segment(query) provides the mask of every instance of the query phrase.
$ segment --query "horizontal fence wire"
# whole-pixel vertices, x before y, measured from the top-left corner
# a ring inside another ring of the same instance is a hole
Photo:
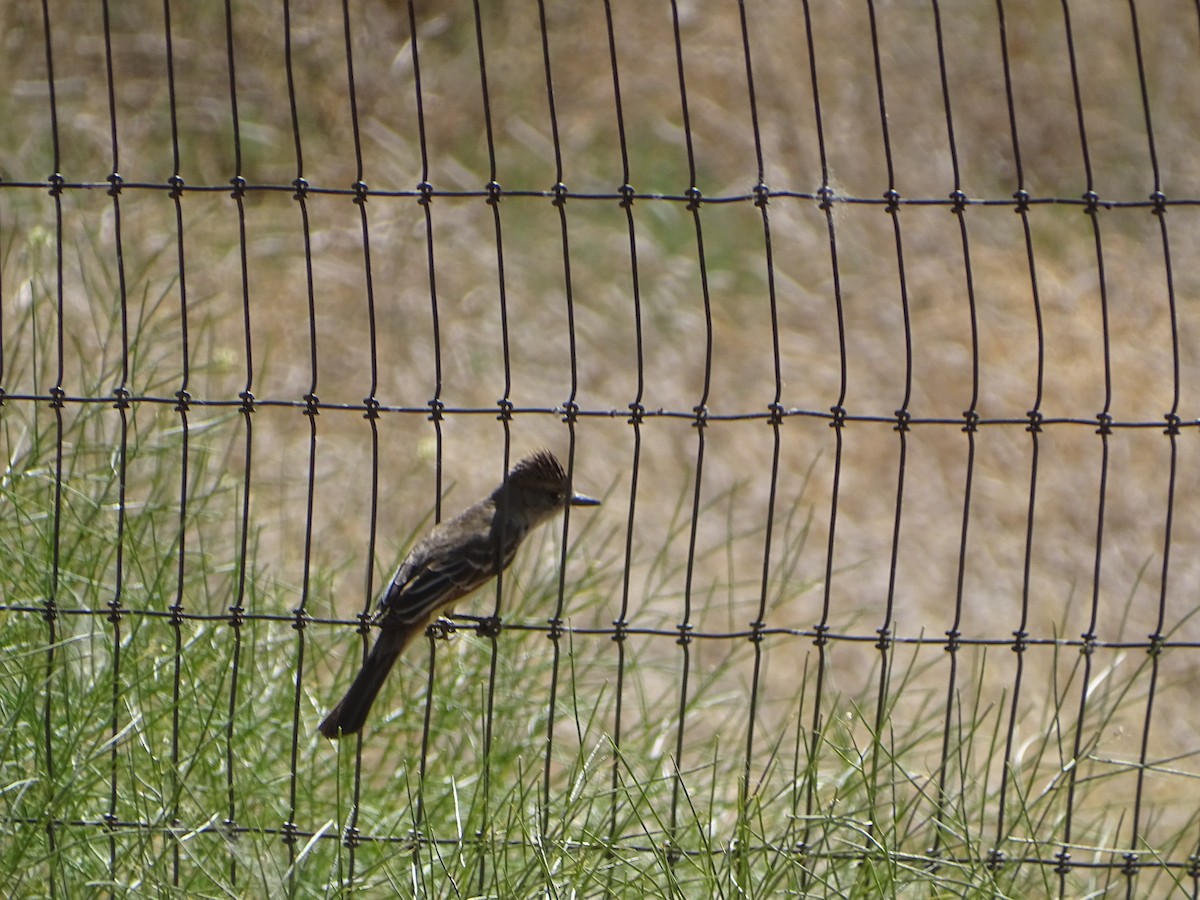
[[[1164,30],[1158,3],[1030,10],[1001,0],[968,13],[933,0],[916,11],[879,3],[631,7],[609,0],[577,13],[534,1],[509,12],[478,3],[302,9],[287,0],[193,10],[42,0],[40,9],[0,12],[0,30],[39,40],[3,72],[13,82],[6,113],[40,137],[0,144],[0,492],[11,571],[0,579],[0,628],[14,692],[4,697],[8,797],[0,826],[31,862],[16,892],[72,896],[85,882],[241,893],[384,889],[423,895],[531,896],[568,886],[606,897],[730,890],[884,896],[914,883],[1032,894],[1200,894],[1193,714],[1183,708],[1200,664],[1192,439],[1200,413],[1186,387],[1200,371],[1191,306],[1200,182],[1174,149],[1192,145],[1200,109],[1169,92],[1200,69],[1200,9]],[[317,715],[369,651],[374,601],[404,546],[465,503],[451,484],[494,485],[532,443],[560,447],[571,484],[607,491],[601,511],[569,510],[548,541],[411,648],[400,677],[412,707],[333,747],[315,736]],[[1051,76],[1029,60],[1052,26],[1058,96],[1032,117]],[[1119,166],[1088,128],[1113,135],[1113,120],[1142,148]],[[1069,177],[1046,176],[1062,134],[1073,137]],[[1075,15],[1119,29],[1082,43]],[[1131,113],[1092,96],[1118,83]],[[937,191],[909,175],[934,157]],[[860,38],[852,49],[828,38],[844,26]],[[870,165],[847,157],[870,134]],[[272,57],[252,45],[269,22]],[[611,180],[587,172],[591,152]]]

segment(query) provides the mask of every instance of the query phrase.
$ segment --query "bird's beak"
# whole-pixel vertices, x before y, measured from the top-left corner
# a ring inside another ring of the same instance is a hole
[[[601,501],[591,497],[577,493],[574,493],[569,501],[571,506],[592,506],[601,505]]]

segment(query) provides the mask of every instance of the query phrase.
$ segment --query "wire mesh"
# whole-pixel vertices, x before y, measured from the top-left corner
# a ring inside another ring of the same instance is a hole
[[[1199,423],[1184,388],[1200,366],[1186,295],[1196,284],[1200,10],[1162,2],[941,4],[425,3],[180,5],[43,2],[0,12],[8,52],[0,181],[0,432],[9,572],[0,582],[0,619],[13,689],[5,698],[6,834],[26,859],[24,893],[72,894],[86,880],[117,892],[150,876],[177,888],[301,894],[384,885],[421,894],[531,895],[577,879],[586,894],[641,896],[645,869],[666,895],[688,896],[706,877],[745,889],[868,895],[919,881],[1071,896],[1107,889],[1133,896],[1200,892],[1192,686],[1200,661],[1195,611],[1200,531],[1186,511],[1200,481],[1188,439]],[[434,625],[397,678],[366,737],[332,748],[315,734],[319,713],[370,646],[373,599],[413,536],[495,484],[528,447],[559,448],[574,484],[606,492],[603,512],[571,515],[470,608]]]

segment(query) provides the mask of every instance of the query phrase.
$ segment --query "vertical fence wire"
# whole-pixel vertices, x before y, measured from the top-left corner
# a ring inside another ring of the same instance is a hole
[[[129,437],[129,347],[128,302],[123,240],[120,195],[121,186],[116,86],[114,73],[111,20],[108,0],[104,0],[102,7],[105,68],[112,167],[108,179],[113,212],[113,245],[117,274],[117,285],[121,322],[121,369],[119,381],[114,391],[114,405],[120,420],[116,459],[117,489],[113,596],[108,602],[109,612],[108,619],[112,627],[112,689],[110,723],[109,786],[109,803],[104,819],[108,832],[109,877],[116,884],[119,878],[116,828],[121,819],[118,809],[119,783],[119,759],[118,736],[121,726],[122,662],[121,656],[122,640],[123,591],[125,584],[125,543],[127,472]]]
[[[374,565],[376,550],[379,507],[380,443],[378,422],[380,402],[377,397],[379,382],[378,345],[374,280],[372,267],[370,226],[367,205],[369,188],[364,179],[362,142],[353,58],[353,34],[349,2],[343,2],[342,9],[347,85],[355,164],[354,196],[353,201],[359,213],[368,329],[370,384],[363,402],[371,436],[370,498],[366,563],[364,577],[364,606],[361,614],[362,658],[364,664],[368,655],[367,627],[369,613],[374,596]],[[361,732],[355,739],[354,783],[350,814],[343,832],[343,842],[348,851],[348,882],[352,887],[355,877],[356,854],[359,838],[358,826],[362,786],[362,761],[363,743]]]
[[[976,439],[980,416],[977,410],[979,398],[979,338],[976,302],[966,215],[966,196],[962,187],[947,68],[941,9],[938,0],[931,0],[934,23],[938,61],[950,159],[953,171],[952,210],[959,224],[965,287],[970,323],[971,371],[971,393],[967,409],[963,413],[965,422],[963,429],[968,441],[953,621],[947,632],[946,650],[950,658],[947,684],[942,746],[937,778],[936,809],[929,855],[935,860],[941,852],[947,814],[958,799],[948,789],[952,752],[956,755],[959,766],[963,764],[963,746],[953,740],[958,711],[958,682],[965,581],[968,564],[968,539],[976,464]],[[965,791],[967,783],[966,772],[960,772],[960,785]]]
[[[250,271],[247,242],[245,198],[246,180],[243,174],[241,133],[235,46],[236,29],[231,0],[226,0],[224,7],[225,42],[234,165],[230,194],[235,206],[238,232],[239,285],[241,299],[243,348],[245,356],[245,381],[238,396],[241,402],[239,412],[244,426],[242,495],[241,514],[238,530],[237,575],[235,594],[228,610],[233,643],[230,670],[228,717],[225,739],[227,813],[223,823],[228,840],[233,844],[239,834],[237,782],[235,772],[239,762],[234,748],[240,692],[248,576],[251,560],[249,543],[252,530],[251,508],[254,435],[253,426],[255,369],[253,352],[252,303],[249,283]],[[230,884],[238,885],[238,854],[230,854]]]
[[[863,846],[864,857],[869,857],[880,838],[877,834],[880,805],[882,756],[887,746],[885,736],[888,731],[891,677],[894,658],[893,634],[907,467],[910,411],[913,375],[913,341],[899,192],[896,187],[894,162],[883,73],[877,12],[874,0],[867,1],[870,28],[874,81],[878,104],[881,142],[887,173],[886,205],[885,210],[891,221],[896,260],[897,286],[903,324],[904,354],[903,396],[895,414],[898,441],[896,487],[890,545],[887,588],[882,621],[876,631],[878,639],[875,645],[880,655],[876,702],[871,732],[871,753],[868,794],[870,805]]]
[[[815,130],[820,159],[821,185],[818,191],[818,207],[824,215],[837,326],[839,383],[837,399],[831,408],[831,426],[835,436],[827,538],[820,618],[813,628],[815,645],[817,649],[812,696],[811,724],[806,739],[806,758],[804,782],[804,817],[798,851],[803,856],[813,852],[812,826],[816,818],[817,790],[820,757],[823,751],[825,724],[824,703],[829,623],[830,617],[844,444],[845,406],[848,383],[846,332],[837,236],[829,160],[822,111],[818,67],[810,1],[804,0],[804,13]],[[813,872],[805,867],[801,886],[807,890]]]
[[[637,231],[633,207],[636,192],[631,184],[629,153],[618,60],[617,33],[614,24],[611,0],[604,0],[608,57],[613,91],[614,113],[621,164],[621,185],[618,190],[628,244],[631,305],[633,320],[636,364],[634,396],[628,406],[630,414],[627,422],[634,432],[629,468],[629,500],[624,529],[624,546],[619,609],[613,622],[613,639],[617,653],[612,721],[612,759],[610,783],[610,814],[605,842],[607,870],[606,889],[611,891],[617,874],[614,852],[623,805],[621,798],[622,770],[625,764],[622,751],[627,665],[627,643],[630,611],[631,581],[642,444],[642,426],[646,410],[643,401],[645,386],[645,363],[642,307],[637,245]]]
[[[438,298],[432,206],[433,187],[430,183],[429,155],[420,60],[416,10],[414,0],[408,0],[407,9],[410,54],[412,63],[415,113],[421,171],[417,189],[417,201],[421,208],[426,253],[425,258],[430,302],[434,376],[433,395],[428,402],[429,420],[433,423],[435,439],[434,463],[435,475],[433,506],[435,524],[442,519],[443,456],[444,449],[443,420],[443,372],[441,327]],[[416,795],[409,798],[413,818],[409,836],[412,845],[410,870],[415,893],[424,888],[421,854],[424,847],[428,846],[430,869],[434,866],[436,851],[434,842],[423,842],[423,829],[425,818],[425,789],[435,692],[438,630],[431,628],[429,632],[429,661],[417,777]]]
[[[746,727],[745,759],[740,790],[740,809],[743,816],[750,818],[751,782],[753,762],[755,755],[755,731],[763,666],[763,631],[765,627],[772,570],[771,557],[780,474],[783,378],[780,344],[780,332],[769,209],[770,190],[766,182],[763,147],[754,77],[749,26],[745,3],[739,0],[738,8],[743,60],[745,68],[748,108],[755,149],[756,179],[753,189],[755,205],[760,214],[763,234],[763,257],[772,339],[773,396],[767,407],[771,414],[768,423],[772,430],[772,456],[764,525],[761,581],[755,618],[750,622],[753,659]]]
[[[1146,702],[1138,758],[1135,792],[1133,800],[1128,851],[1125,855],[1126,895],[1131,900],[1136,894],[1135,878],[1140,857],[1146,851],[1153,852],[1143,833],[1143,805],[1154,708],[1159,681],[1168,594],[1173,525],[1177,486],[1180,384],[1180,360],[1178,326],[1171,258],[1171,248],[1166,217],[1165,196],[1161,189],[1160,173],[1137,9],[1135,0],[1129,0],[1132,44],[1134,48],[1149,160],[1153,174],[1152,209],[1159,227],[1171,340],[1172,386],[1172,404],[1165,416],[1165,432],[1169,441],[1169,463],[1166,491],[1160,589],[1154,630],[1148,635],[1149,673]]]
[[[497,284],[497,305],[500,319],[499,326],[503,363],[503,393],[497,404],[500,410],[498,417],[503,430],[503,464],[501,478],[508,472],[512,453],[512,370],[510,348],[509,315],[502,221],[500,209],[503,191],[498,179],[496,147],[486,61],[484,22],[479,0],[473,0],[473,6],[484,132],[486,138],[489,179],[486,185],[486,202],[492,214]],[[496,840],[492,830],[493,801],[491,780],[495,706],[499,659],[498,632],[504,597],[503,547],[505,542],[502,532],[495,544],[495,600],[491,616],[482,623],[481,631],[489,642],[490,663],[483,709],[483,737],[481,787],[481,819],[476,835],[480,852],[477,884],[480,891],[487,889],[489,877],[494,881],[498,874],[494,868],[489,875],[484,849]],[[496,518],[503,524],[507,521],[508,492],[501,492]]]
[[[55,693],[56,651],[59,639],[58,620],[58,606],[63,490],[63,458],[64,424],[63,420],[64,374],[64,303],[62,178],[57,99],[50,11],[47,0],[42,1],[42,18],[53,158],[53,172],[49,179],[55,212],[55,269],[56,377],[49,391],[55,422],[55,452],[52,513],[53,519],[52,556],[46,595],[42,610],[47,629],[43,707],[43,749],[46,778],[52,783],[56,773],[52,719],[52,705]],[[45,824],[49,852],[53,858],[58,846],[56,822],[48,820]],[[52,867],[49,874],[48,892],[51,898],[56,898],[58,887],[56,868]]]
[[[704,469],[707,424],[713,353],[713,319],[701,214],[703,198],[698,183],[695,152],[689,108],[678,0],[671,0],[671,15],[683,132],[688,170],[687,207],[693,222],[705,325],[704,373],[700,397],[693,409],[697,440],[693,478],[690,529],[686,559],[683,606],[678,627],[681,658],[679,696],[669,821],[664,848],[668,863],[673,869],[680,858],[678,823],[680,801],[685,788],[681,766],[685,743],[685,733],[689,707],[689,679],[691,672],[693,581],[695,571]],[[675,894],[679,889],[672,871],[671,891]]]
[[[317,317],[313,264],[312,231],[309,209],[309,184],[305,176],[298,97],[295,75],[293,14],[291,0],[284,0],[282,21],[285,68],[291,129],[295,156],[295,174],[292,197],[299,213],[304,263],[307,310],[309,360],[309,381],[303,411],[309,425],[306,472],[306,489],[302,571],[299,604],[293,611],[292,626],[296,633],[287,819],[283,823],[284,840],[288,848],[289,865],[287,879],[289,894],[297,889],[295,867],[300,826],[297,821],[298,767],[299,748],[302,734],[301,707],[304,693],[308,614],[312,586],[314,514],[318,441],[317,417],[319,413]]]
[[[180,146],[173,35],[170,0],[163,0],[164,41],[171,141],[172,173],[168,180],[174,215],[174,236],[178,278],[181,381],[177,390],[175,410],[179,414],[180,444],[178,520],[175,547],[177,563],[175,598],[169,609],[174,640],[172,693],[171,760],[171,785],[168,820],[175,839],[171,841],[172,885],[180,887],[183,825],[180,804],[185,788],[181,754],[181,721],[184,660],[184,617],[187,610],[186,595],[191,462],[190,393],[191,353],[189,339],[189,314],[183,205],[184,181],[181,173]]]
[[[1097,278],[1097,295],[1101,324],[1104,394],[1103,407],[1097,418],[1101,449],[1097,495],[1097,511],[1089,619],[1082,646],[1083,666],[1068,784],[1061,850],[1056,854],[1060,896],[1066,896],[1068,876],[1072,870],[1072,853],[1077,793],[1079,782],[1079,762],[1083,759],[1084,749],[1091,746],[1096,737],[1085,732],[1089,706],[1095,648],[1099,639],[1097,632],[1100,609],[1108,485],[1110,470],[1110,437],[1112,433],[1112,374],[1108,303],[1108,285],[1105,274],[1105,261],[1099,215],[1099,197],[1094,189],[1093,172],[1086,127],[1074,33],[1068,0],[1062,0],[1063,23],[1086,189],[1083,197],[1093,239]]]
[[[550,43],[544,0],[538,0],[538,17],[550,133],[555,163],[555,177],[551,192],[551,202],[558,213],[562,258],[564,299],[567,316],[567,338],[569,354],[569,393],[562,406],[562,418],[568,429],[567,476],[567,497],[573,494],[573,477],[575,472],[578,373],[573,280],[571,273],[571,249],[567,212],[567,188],[564,182],[564,173],[553,78]],[[540,803],[541,808],[540,825],[542,839],[550,838],[550,806],[561,658],[561,640],[563,632],[567,584],[566,579],[570,532],[571,508],[569,503],[564,510],[558,571],[558,584],[554,610],[548,621],[547,636],[552,646],[551,674],[548,690],[546,735]]]
[[[1008,835],[1006,831],[1010,778],[1018,767],[1014,745],[1016,740],[1029,637],[1028,628],[1031,599],[1031,577],[1035,527],[1045,366],[1045,340],[1042,307],[1025,179],[1014,96],[1009,46],[1003,0],[997,0],[998,25],[1003,76],[1016,179],[1015,211],[1020,217],[1029,277],[1032,308],[1036,330],[1036,353],[1035,396],[1028,413],[1030,442],[1029,498],[1027,507],[1020,618],[1012,647],[1016,661],[998,795],[995,839],[988,853],[988,865],[997,869],[1007,860],[1002,847]]]

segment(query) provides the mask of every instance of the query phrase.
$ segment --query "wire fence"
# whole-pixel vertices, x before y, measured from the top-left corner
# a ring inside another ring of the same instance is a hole
[[[531,895],[577,879],[584,893],[627,895],[647,868],[665,895],[688,896],[707,872],[751,892],[888,893],[914,881],[1047,893],[1200,894],[1200,818],[1195,767],[1200,633],[1192,617],[1200,578],[1191,384],[1200,369],[1200,331],[1187,307],[1197,282],[1200,11],[1164,3],[1040,4],[527,4],[213,4],[214,8],[49,1],[4,10],[7,133],[0,162],[0,419],[8,574],[0,583],[0,617],[13,692],[4,698],[7,837],[28,893],[73,894],[84,877],[115,894],[158,871],[164,885],[239,892],[282,883],[291,895],[384,886],[428,895]],[[518,573],[431,632],[393,688],[424,708],[380,718],[353,748],[331,749],[314,728],[369,640],[373,597],[411,537],[493,485],[527,447],[559,447],[578,488],[606,492],[602,511],[568,516]],[[546,870],[511,881],[505,860],[533,858]],[[545,862],[548,846],[589,871],[587,877]]]

